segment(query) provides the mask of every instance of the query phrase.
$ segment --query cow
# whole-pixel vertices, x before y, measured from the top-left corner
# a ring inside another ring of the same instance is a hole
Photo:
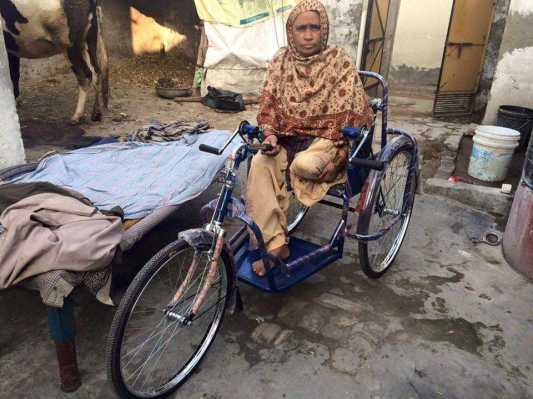
[[[77,80],[79,88],[78,102],[71,120],[73,124],[80,123],[84,118],[86,101],[89,90],[95,90],[95,101],[91,117],[93,121],[101,121],[103,112],[108,109],[109,89],[109,71],[107,54],[102,35],[101,23],[102,17],[100,0],[0,0],[0,15],[3,21],[4,39],[8,53],[11,78],[13,82],[15,97],[19,96],[20,58],[44,58],[59,54],[65,55]]]

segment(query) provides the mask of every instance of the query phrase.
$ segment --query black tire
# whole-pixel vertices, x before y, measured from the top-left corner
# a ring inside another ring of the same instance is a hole
[[[156,398],[165,397],[174,391],[188,379],[199,364],[214,340],[221,324],[233,285],[230,261],[227,253],[223,251],[220,258],[218,279],[208,292],[199,314],[188,327],[168,313],[168,305],[184,278],[191,263],[194,250],[182,239],[170,244],[157,253],[142,269],[130,285],[123,298],[114,317],[108,337],[106,355],[108,377],[120,397],[129,398]],[[193,279],[183,298],[171,307],[174,314],[182,315],[188,313],[186,309],[192,304],[198,292],[197,287],[202,285],[203,277],[207,271],[207,262],[203,262],[206,254],[202,253]],[[162,370],[167,364],[170,370]],[[146,335],[139,331],[145,329]]]
[[[412,211],[416,186],[416,169],[410,166],[412,158],[416,156],[412,143],[406,137],[399,137],[396,142],[391,143],[388,151],[384,151],[380,159],[388,164],[384,171],[372,170],[368,178],[369,185],[366,198],[357,225],[357,233],[362,235],[373,234],[390,225],[390,221],[398,215],[402,215],[400,220],[383,236],[377,240],[371,241],[359,241],[359,258],[362,269],[367,276],[374,279],[378,278],[388,271],[398,253],[406,234]]]

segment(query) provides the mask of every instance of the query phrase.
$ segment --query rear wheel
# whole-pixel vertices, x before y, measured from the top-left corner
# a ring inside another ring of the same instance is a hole
[[[310,208],[300,203],[293,195],[289,208],[287,218],[287,229],[289,234],[295,230],[300,224],[303,220],[309,209]]]
[[[409,141],[399,138],[400,142],[388,157],[386,169],[381,172],[373,170],[368,177],[369,185],[366,198],[364,202],[362,211],[358,221],[357,233],[364,235],[374,234],[383,229],[390,228],[381,238],[371,241],[359,241],[359,256],[361,266],[365,274],[371,278],[379,278],[389,269],[397,255],[406,234],[412,211],[416,185],[416,170],[412,166],[413,157],[416,156],[413,148]],[[398,221],[391,227],[394,220]]]
[[[228,255],[223,251],[220,258],[218,272],[196,316],[188,324],[183,318],[188,315],[206,279],[209,264],[206,252],[197,252],[196,267],[191,267],[196,252],[183,239],[170,244],[155,255],[143,268],[130,285],[121,302],[113,320],[108,339],[107,352],[108,374],[119,396],[130,398],[157,398],[166,396],[184,383],[201,361],[213,341],[222,321],[232,284],[230,265]],[[180,287],[183,293],[177,300],[173,298]]]

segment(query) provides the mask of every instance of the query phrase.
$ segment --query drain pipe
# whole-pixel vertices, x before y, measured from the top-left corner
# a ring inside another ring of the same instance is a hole
[[[515,195],[503,239],[503,253],[506,260],[514,269],[523,274],[531,280],[533,280],[533,139],[531,139],[526,154],[524,168],[522,178]]]

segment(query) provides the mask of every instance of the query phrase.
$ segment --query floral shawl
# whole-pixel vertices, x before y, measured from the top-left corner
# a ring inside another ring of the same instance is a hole
[[[342,139],[341,128],[347,126],[359,127],[370,123],[372,115],[365,92],[356,69],[347,53],[342,49],[328,46],[329,22],[324,6],[318,0],[304,0],[297,4],[289,16],[286,26],[288,45],[277,52],[268,68],[267,75],[261,98],[258,122],[263,129],[272,131],[279,136],[312,136],[335,140]],[[306,11],[317,11],[320,17],[321,31],[321,52],[308,58],[298,54],[294,45],[293,32],[294,22],[298,15]]]

